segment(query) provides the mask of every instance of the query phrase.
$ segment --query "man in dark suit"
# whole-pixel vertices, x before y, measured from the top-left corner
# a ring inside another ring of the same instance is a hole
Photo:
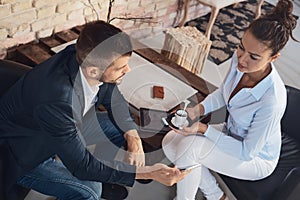
[[[102,21],[98,21],[87,24],[81,33],[75,47],[73,44],[36,67],[22,77],[0,100],[0,138],[9,148],[17,168],[12,175],[11,182],[6,185],[18,184],[61,199],[100,199],[101,193],[101,183],[108,183],[132,186],[135,179],[153,179],[167,185],[171,185],[182,179],[188,172],[181,172],[176,168],[170,168],[162,164],[158,164],[151,166],[145,166],[144,154],[141,141],[136,130],[136,126],[132,119],[128,110],[128,105],[116,85],[121,82],[122,78],[130,69],[128,62],[132,52],[132,48],[129,36],[117,28]],[[116,153],[120,151],[125,141],[127,142],[128,164],[113,160]],[[97,144],[94,157],[85,147],[92,144]],[[97,112],[99,105],[105,106],[106,112]],[[61,161],[54,159],[56,155]]]

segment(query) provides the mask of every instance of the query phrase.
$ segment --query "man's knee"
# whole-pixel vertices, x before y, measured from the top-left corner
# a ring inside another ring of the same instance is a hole
[[[69,185],[71,186],[67,189],[68,191],[62,197],[58,197],[59,200],[100,200],[101,198],[102,188],[102,184],[99,182],[91,182],[87,181],[86,183],[82,184],[81,183],[75,184]]]

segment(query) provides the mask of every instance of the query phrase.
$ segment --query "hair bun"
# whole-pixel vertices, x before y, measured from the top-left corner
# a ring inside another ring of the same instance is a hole
[[[293,11],[293,3],[289,0],[279,0],[277,4],[274,8],[271,13],[267,14],[265,17],[270,19],[271,20],[275,20],[277,21],[286,28],[291,30],[289,31],[292,31],[296,26],[297,22],[295,18],[292,13]]]

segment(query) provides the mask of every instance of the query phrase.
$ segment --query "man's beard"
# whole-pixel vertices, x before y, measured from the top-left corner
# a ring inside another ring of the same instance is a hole
[[[117,85],[121,84],[122,81],[125,74],[122,75],[116,79],[112,81],[114,82],[113,83],[117,84]]]
[[[122,79],[117,79],[113,81],[115,84],[120,85],[122,81]]]

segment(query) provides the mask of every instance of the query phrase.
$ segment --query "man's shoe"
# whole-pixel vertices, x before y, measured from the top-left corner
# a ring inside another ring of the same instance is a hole
[[[150,179],[137,179],[136,181],[142,184],[148,184],[152,182],[154,180]]]
[[[116,184],[102,183],[102,191],[101,198],[108,200],[121,200],[125,199],[128,195],[128,191],[127,191],[126,187],[119,185]]]

